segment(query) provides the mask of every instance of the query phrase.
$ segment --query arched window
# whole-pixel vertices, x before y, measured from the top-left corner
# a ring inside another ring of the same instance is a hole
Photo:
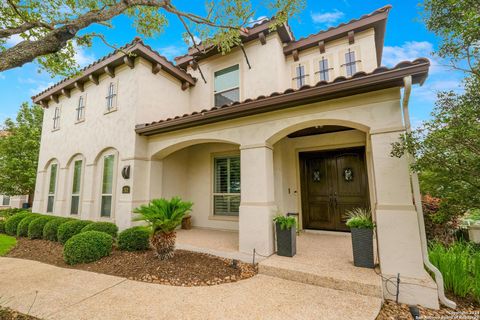
[[[57,179],[58,163],[54,162],[50,164],[49,169],[49,181],[48,185],[47,204],[47,210],[46,208],[47,213],[51,213],[54,211],[55,197],[56,193]]]
[[[99,164],[101,167],[101,175],[100,198],[100,216],[106,218],[110,218],[112,215],[112,211],[114,196],[115,185],[116,161],[116,152],[112,150],[104,153],[99,160]]]
[[[81,201],[81,195],[83,175],[83,164],[84,162],[82,156],[76,156],[72,161],[70,167],[71,183],[71,187],[70,192],[71,190],[70,207],[70,214],[74,215],[78,215],[80,211]]]

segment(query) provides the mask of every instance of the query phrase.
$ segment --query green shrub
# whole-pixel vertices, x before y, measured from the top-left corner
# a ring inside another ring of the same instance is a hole
[[[444,284],[445,289],[460,297],[473,296],[476,300],[480,302],[480,289],[478,289],[480,285],[480,251],[476,250],[473,246],[465,242],[458,242],[448,247],[439,243],[434,243],[429,246],[429,260],[439,269],[443,276]]]
[[[72,221],[72,219],[63,217],[56,217],[46,223],[43,229],[43,239],[51,241],[58,241],[57,236],[57,234],[59,226],[67,222]]]
[[[149,245],[150,231],[147,227],[137,226],[125,230],[120,232],[118,240],[118,246],[120,250],[133,251],[138,251],[145,250],[149,249],[150,243]]]
[[[8,218],[14,215],[20,213],[29,212],[31,212],[25,209],[15,208],[7,208],[9,209],[4,209],[0,210],[0,217]]]
[[[60,243],[64,244],[72,237],[77,234],[79,234],[84,227],[93,222],[86,220],[72,220],[60,225],[58,228],[57,234],[57,238]]]
[[[43,230],[45,225],[50,221],[56,218],[53,216],[45,215],[41,215],[33,220],[29,225],[28,228],[28,234],[27,234],[30,239],[41,239],[43,236]]]
[[[110,235],[114,238],[116,238],[118,233],[118,228],[114,223],[106,222],[94,222],[82,228],[81,232],[92,231],[97,231],[104,232]]]
[[[17,229],[18,225],[23,219],[24,218],[32,214],[28,212],[23,212],[14,215],[7,219],[6,223],[5,224],[5,230],[6,234],[13,236],[17,236]]]
[[[21,221],[18,225],[17,228],[17,237],[27,237],[28,235],[28,229],[29,225],[32,221],[38,217],[38,215],[36,214],[29,214],[23,219]]]
[[[4,220],[0,220],[0,233],[3,233],[4,235],[5,231],[5,225],[6,221]]]
[[[109,255],[112,251],[113,239],[111,236],[103,232],[97,231],[86,231],[73,236],[66,242],[63,251],[64,259],[66,263],[72,265],[80,263],[87,263],[99,260],[101,258]]]

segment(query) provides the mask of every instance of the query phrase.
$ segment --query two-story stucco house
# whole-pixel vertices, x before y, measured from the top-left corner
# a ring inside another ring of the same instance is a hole
[[[299,212],[300,229],[347,231],[343,214],[353,207],[371,207],[377,228],[376,241],[382,274],[394,276],[400,273],[403,284],[400,300],[433,307],[438,306],[437,287],[424,269],[423,222],[419,221],[414,196],[419,183],[410,176],[408,159],[390,157],[391,144],[408,129],[408,98],[412,85],[423,83],[428,75],[429,60],[402,61],[393,68],[381,67],[383,43],[389,6],[359,18],[297,41],[286,23],[272,32],[268,19],[249,28],[243,34],[243,45],[224,55],[212,50],[202,54],[193,49],[171,62],[137,39],[85,68],[79,76],[64,80],[33,97],[33,101],[44,106],[45,112],[33,211],[84,219],[113,221],[122,229],[131,226],[132,209],[155,198],[179,196],[194,203],[192,218],[193,225],[204,228],[238,230],[240,251],[250,253],[254,249],[264,256],[274,252],[273,215]]]

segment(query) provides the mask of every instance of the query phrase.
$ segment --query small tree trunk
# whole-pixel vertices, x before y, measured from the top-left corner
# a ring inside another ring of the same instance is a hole
[[[177,232],[173,231],[168,233],[162,232],[158,232],[153,235],[151,239],[151,245],[156,249],[156,254],[160,260],[164,260],[172,258],[174,256],[176,237],[176,233]]]

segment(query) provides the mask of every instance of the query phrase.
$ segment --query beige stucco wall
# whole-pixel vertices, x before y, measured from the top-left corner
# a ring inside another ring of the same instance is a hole
[[[3,195],[0,195],[0,211],[1,209],[12,208],[22,208],[23,204],[28,202],[28,195],[16,196],[11,196],[9,200],[9,203],[4,205],[3,203],[4,199],[7,196]]]

